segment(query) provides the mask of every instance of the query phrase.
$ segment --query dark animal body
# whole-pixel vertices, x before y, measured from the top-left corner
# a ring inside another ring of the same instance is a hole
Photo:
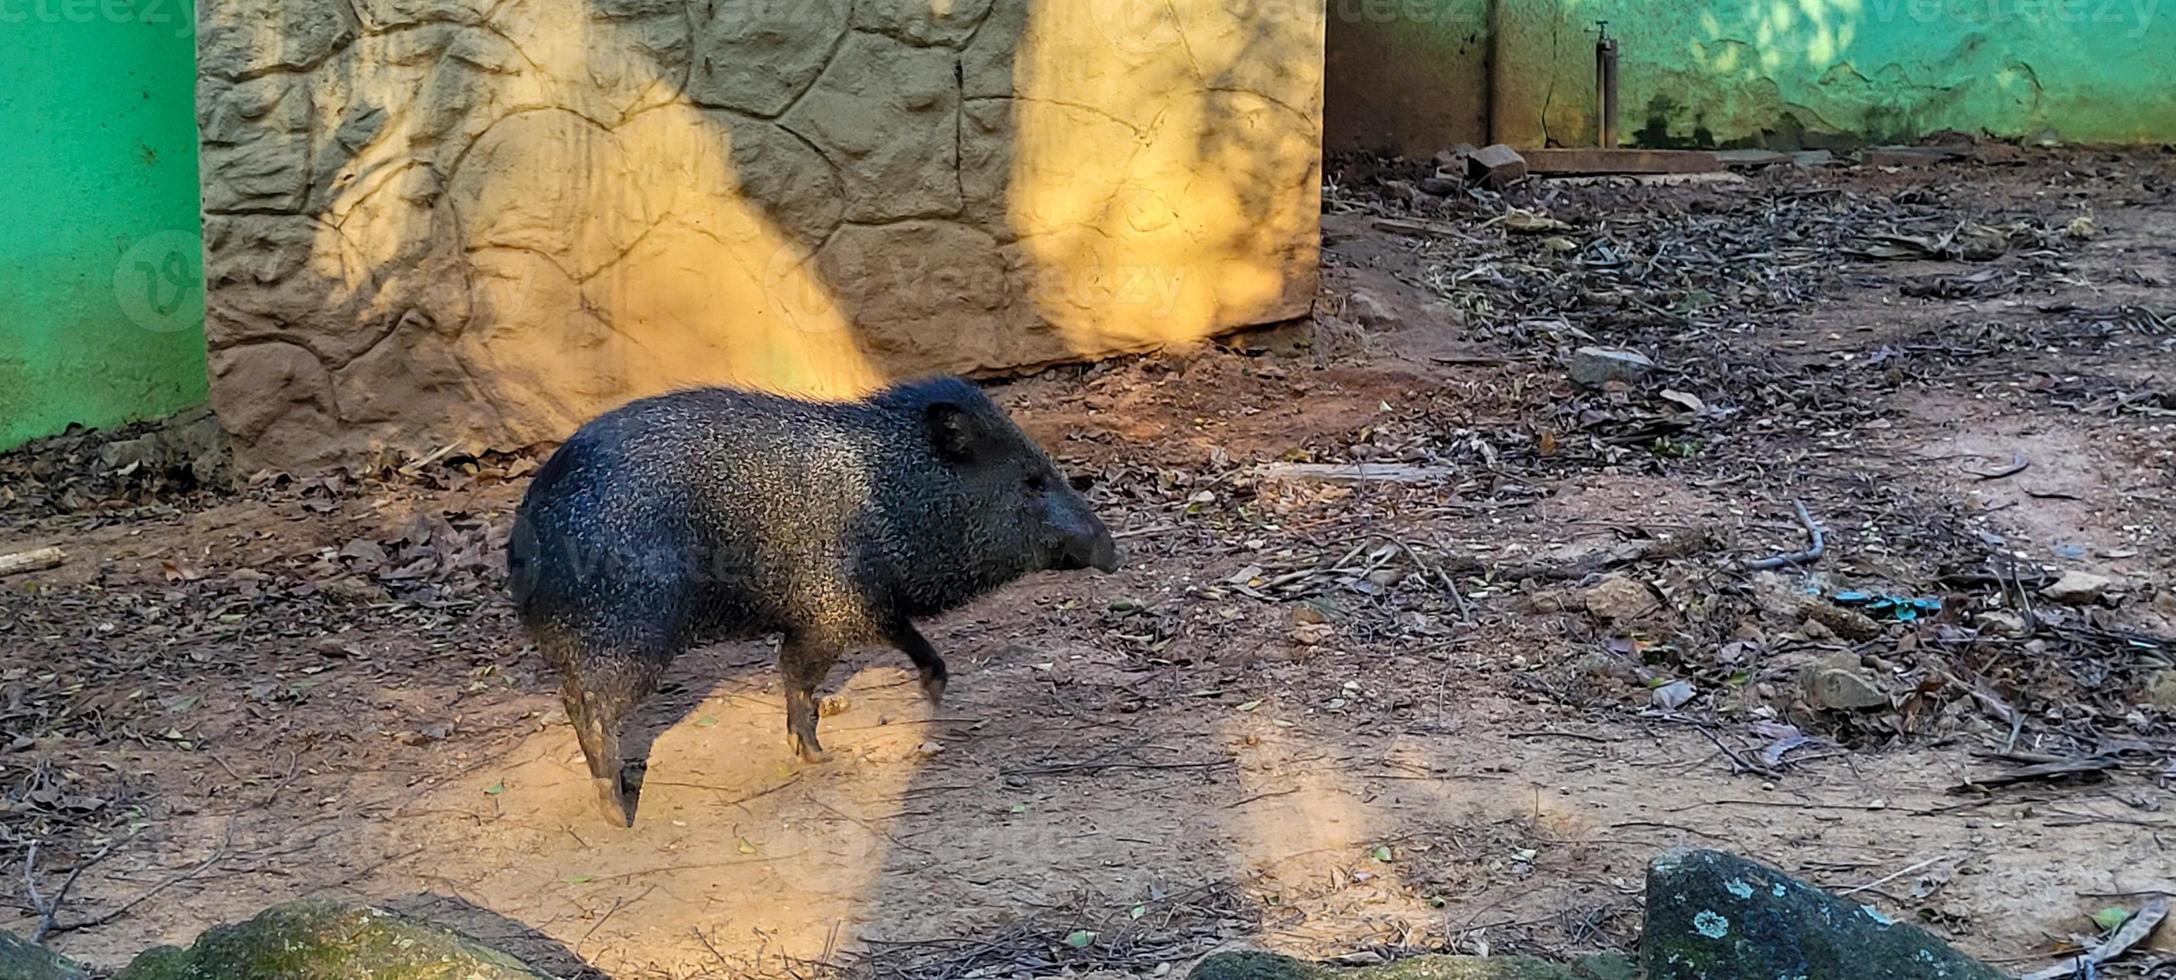
[[[815,692],[837,659],[852,647],[889,643],[912,658],[929,701],[939,703],[947,682],[946,664],[911,621],[943,612],[1035,571],[1118,567],[1113,537],[1045,454],[974,386],[955,377],[900,384],[855,402],[818,402],[730,389],[687,390],[630,403],[582,426],[538,471],[524,497],[509,544],[509,581],[523,624],[560,675],[562,693],[606,816],[626,826],[632,819],[618,743],[626,716],[656,687],[666,666],[693,642],[783,634],[779,660],[786,693],[788,744],[804,761],[821,761]]]

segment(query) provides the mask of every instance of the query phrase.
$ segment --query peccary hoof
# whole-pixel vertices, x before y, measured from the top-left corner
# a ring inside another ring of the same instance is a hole
[[[921,682],[921,689],[928,703],[933,707],[941,707],[948,683],[947,677],[941,674],[933,676],[925,675]]]
[[[633,820],[633,802],[624,791],[618,777],[593,779],[599,813],[609,822],[618,827],[631,827]]]
[[[829,761],[829,757],[813,737],[804,739],[799,733],[788,731],[788,748],[802,762],[808,764],[821,764]]]

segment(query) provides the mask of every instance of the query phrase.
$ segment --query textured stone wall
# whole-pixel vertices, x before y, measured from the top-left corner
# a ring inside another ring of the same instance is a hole
[[[932,371],[990,372],[1149,347],[1305,313],[1314,287],[1322,91],[1322,1],[1125,0],[207,0],[200,5],[199,94],[212,398],[246,465],[305,466],[368,450],[511,447],[562,437],[585,418],[630,398],[688,384],[735,382],[824,395],[852,394],[886,378]]]

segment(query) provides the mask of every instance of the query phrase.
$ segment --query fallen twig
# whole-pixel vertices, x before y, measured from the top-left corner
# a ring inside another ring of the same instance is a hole
[[[22,552],[0,555],[0,576],[50,569],[66,562],[66,553],[58,547],[45,547]]]
[[[73,923],[55,923],[42,930],[42,935],[51,935],[101,926],[118,918],[171,887],[202,875],[224,857],[232,837],[231,824],[212,854],[205,861],[185,872],[168,878],[127,902],[96,917]]]
[[[1810,514],[1802,499],[1793,501],[1794,509],[1799,520],[1806,530],[1810,540],[1809,547],[1801,551],[1745,562],[1743,567],[1749,570],[1767,570],[1816,561],[1825,553],[1826,542],[1822,529]]]
[[[1951,788],[1950,793],[1960,793],[1990,789],[2032,781],[2103,772],[2117,767],[2120,760],[2108,755],[2063,759],[2026,766],[2008,772],[1976,777],[1968,777],[1965,782]]]
[[[2030,462],[2021,454],[2013,453],[2013,459],[2010,464],[1999,469],[1987,471],[1967,469],[1967,473],[1983,481],[1989,481],[2001,479],[2021,473],[2030,466]]]
[[[56,931],[57,917],[62,904],[78,878],[83,872],[109,855],[118,844],[118,840],[109,843],[88,859],[81,861],[71,870],[49,902],[42,899],[37,890],[35,868],[40,841],[32,841],[25,856],[24,874],[27,896],[35,913],[39,916],[39,923],[32,932],[29,941],[33,944],[41,943],[45,936]]]

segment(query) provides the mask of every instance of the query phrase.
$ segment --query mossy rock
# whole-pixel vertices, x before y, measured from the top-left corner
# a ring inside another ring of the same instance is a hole
[[[83,980],[88,974],[85,968],[63,956],[31,943],[10,932],[0,929],[0,980]]]
[[[2009,975],[1969,958],[1914,925],[1891,918],[1871,906],[1839,898],[1767,866],[1716,851],[1682,849],[1663,854],[1649,866],[1641,957],[1647,980],[1861,980],[1877,976],[1886,980],[2008,980]]]
[[[1521,956],[1487,957],[1437,955],[1412,957],[1378,965],[1359,967],[1324,966],[1266,952],[1236,952],[1212,955],[1193,968],[1188,980],[1614,980],[1630,976],[1629,964],[1616,957],[1596,957],[1571,966]]]
[[[550,980],[512,958],[445,929],[374,908],[321,901],[304,901],[275,906],[244,923],[212,927],[186,949],[159,947],[144,952],[113,980]]]

